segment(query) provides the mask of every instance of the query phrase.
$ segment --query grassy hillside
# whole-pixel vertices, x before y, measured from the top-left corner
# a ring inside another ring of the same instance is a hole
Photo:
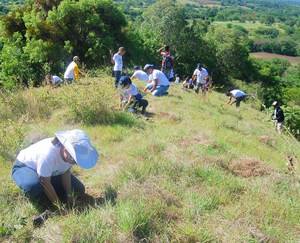
[[[151,117],[147,119],[112,110],[117,108],[117,95],[112,88],[112,79],[103,74],[96,78],[86,78],[76,85],[57,89],[39,88],[1,96],[0,123],[0,156],[1,164],[0,177],[2,184],[0,191],[0,231],[1,241],[90,242],[130,242],[134,241],[173,242],[257,242],[263,239],[269,239],[275,242],[299,242],[300,195],[299,168],[294,175],[287,172],[286,158],[290,153],[300,157],[299,143],[287,136],[278,136],[275,132],[268,116],[253,109],[254,104],[242,104],[241,109],[225,105],[226,97],[218,93],[211,93],[208,99],[203,99],[193,93],[183,91],[180,86],[172,86],[168,97],[154,98],[149,96]],[[92,197],[83,199],[80,204],[71,211],[53,216],[43,227],[36,229],[32,227],[31,218],[39,212],[20,193],[9,177],[13,155],[19,147],[39,138],[53,134],[56,130],[79,127],[87,131],[102,154],[102,161],[96,168],[89,171],[75,170],[87,187],[87,193]]]

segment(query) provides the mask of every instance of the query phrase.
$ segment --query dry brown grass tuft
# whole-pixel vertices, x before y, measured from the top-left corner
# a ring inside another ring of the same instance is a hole
[[[256,159],[248,158],[240,158],[242,159],[237,159],[232,161],[227,165],[227,169],[232,173],[235,175],[247,178],[250,177],[254,177],[267,175],[271,174],[272,170],[271,168],[267,166],[261,161]]]

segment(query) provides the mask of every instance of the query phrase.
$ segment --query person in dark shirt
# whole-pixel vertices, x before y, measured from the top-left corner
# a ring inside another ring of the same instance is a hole
[[[285,118],[284,113],[282,109],[277,101],[274,101],[272,105],[274,108],[273,116],[272,118],[275,122],[276,131],[280,134],[282,133],[283,126]]]

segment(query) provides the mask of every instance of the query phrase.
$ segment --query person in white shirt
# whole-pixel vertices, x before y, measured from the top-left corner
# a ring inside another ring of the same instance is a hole
[[[61,85],[62,83],[63,85],[63,80],[59,77],[55,75],[47,74],[45,80],[46,80],[46,84],[51,86],[52,87],[57,87]]]
[[[236,103],[236,107],[239,107],[242,100],[243,102],[246,99],[247,95],[246,93],[238,89],[233,89],[229,90],[226,94],[229,98],[229,101],[227,103],[231,105],[235,103]]]
[[[152,81],[145,87],[144,91],[146,92],[149,91],[151,92],[153,96],[162,96],[168,94],[168,90],[170,85],[170,83],[168,79],[165,74],[161,71],[154,68],[154,65],[150,64],[146,64],[148,65],[145,65],[144,70],[148,73],[149,77],[149,81]]]
[[[197,67],[194,72],[192,77],[195,82],[196,80],[196,87],[195,92],[198,93],[199,93],[200,87],[201,89],[203,94],[205,94],[207,81],[208,81],[208,72],[200,63],[196,65],[198,66]]]
[[[78,80],[79,78],[79,74],[83,74],[82,73],[79,69],[78,65],[79,65],[80,60],[78,56],[74,56],[73,59],[73,60],[68,66],[64,74],[64,79],[66,83],[67,84],[71,84],[73,82]]]
[[[55,133],[55,137],[44,139],[26,148],[19,153],[13,166],[12,173],[12,177],[17,186],[24,192],[26,196],[35,201],[48,200],[54,205],[58,204],[62,201],[72,202],[74,194],[84,194],[85,190],[84,186],[70,171],[72,166],[76,164],[82,168],[87,169],[94,167],[99,157],[99,156],[96,150],[92,145],[87,135],[82,130],[74,129],[76,130],[63,131]]]
[[[144,115],[146,113],[146,109],[148,105],[148,101],[143,98],[136,85],[132,83],[132,82],[129,76],[122,76],[119,83],[121,91],[120,98],[120,106],[124,111],[128,110],[132,112],[136,112],[138,108],[142,108],[141,113],[142,114]]]
[[[113,72],[115,79],[115,86],[117,89],[119,82],[120,78],[122,74],[123,68],[123,57],[126,53],[126,51],[124,47],[120,47],[118,50],[118,52],[113,55],[112,51],[111,54],[112,56],[111,61],[114,66],[113,68]]]
[[[136,79],[140,81],[148,83],[147,82],[149,81],[149,77],[147,73],[141,70],[142,69],[138,66],[135,66],[134,68],[135,72],[134,73],[131,77],[132,81],[134,79]]]

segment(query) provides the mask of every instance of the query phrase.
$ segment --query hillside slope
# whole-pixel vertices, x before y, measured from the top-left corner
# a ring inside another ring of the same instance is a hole
[[[286,158],[290,153],[300,157],[299,143],[286,136],[277,136],[267,116],[251,108],[252,104],[242,104],[240,110],[224,104],[227,100],[224,95],[212,92],[206,100],[191,92],[183,91],[180,86],[171,86],[169,97],[155,98],[148,96],[151,116],[148,120],[122,113],[112,113],[111,108],[117,106],[117,95],[112,88],[113,81],[108,76],[103,75],[97,78],[89,78],[82,80],[80,84],[56,89],[40,88],[13,94],[7,98],[2,97],[0,132],[2,139],[0,143],[0,156],[1,164],[0,177],[2,184],[0,191],[0,231],[1,241],[87,242],[130,242],[134,241],[175,242],[239,242],[244,241],[253,242],[269,239],[275,242],[300,242],[300,191],[299,168],[294,175],[287,172]],[[30,218],[39,212],[21,194],[10,178],[11,158],[12,154],[24,139],[23,145],[46,135],[52,135],[55,131],[74,127],[86,130],[102,153],[102,162],[90,171],[75,170],[87,187],[87,192],[91,197],[83,199],[75,209],[61,215],[57,214],[48,220],[42,228],[34,229]]]

